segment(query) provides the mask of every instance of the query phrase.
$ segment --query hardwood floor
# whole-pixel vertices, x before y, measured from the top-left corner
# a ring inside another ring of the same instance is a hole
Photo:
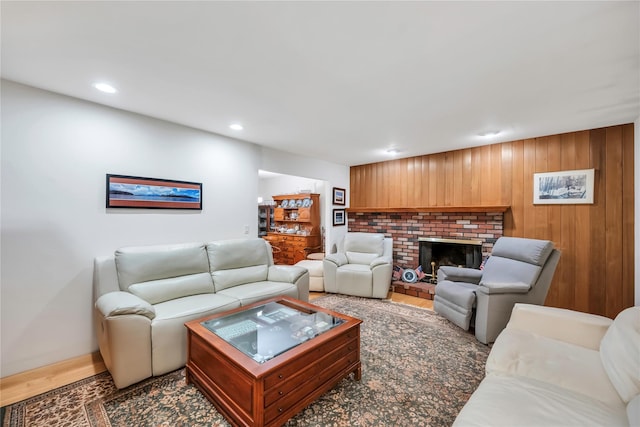
[[[82,379],[103,372],[106,368],[98,351],[51,365],[10,376],[0,379],[0,408]],[[395,302],[412,305],[433,310],[433,301],[390,292],[388,298]],[[310,301],[325,295],[326,293],[310,292]]]

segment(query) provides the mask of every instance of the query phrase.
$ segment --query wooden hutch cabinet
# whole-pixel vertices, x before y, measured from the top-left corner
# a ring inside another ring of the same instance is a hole
[[[320,220],[319,194],[311,193],[302,193],[298,194],[282,195],[273,196],[275,204],[271,229],[264,238],[273,246],[274,260],[275,264],[283,264],[292,265],[305,258],[309,253],[322,251]]]

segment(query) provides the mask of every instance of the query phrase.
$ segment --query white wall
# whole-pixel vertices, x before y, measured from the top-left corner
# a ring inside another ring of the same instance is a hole
[[[120,246],[253,237],[257,235],[256,204],[258,189],[258,169],[262,167],[264,150],[259,146],[32,88],[2,80],[1,178],[0,307],[0,378],[97,350],[92,314],[92,264],[94,256],[109,254]],[[105,180],[108,173],[203,182],[203,211],[105,209]],[[326,166],[331,172],[318,177],[331,180],[334,175],[348,176],[348,168],[308,159],[268,150],[269,157],[288,157],[314,171]],[[249,235],[244,234],[244,224],[251,226]],[[281,172],[275,164],[267,170]]]

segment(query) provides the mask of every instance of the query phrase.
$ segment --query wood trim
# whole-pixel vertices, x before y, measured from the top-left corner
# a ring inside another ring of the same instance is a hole
[[[379,212],[382,213],[405,212],[505,212],[511,207],[506,205],[495,205],[491,206],[439,206],[417,207],[399,207],[349,208],[345,209],[349,213],[375,213]]]
[[[0,406],[3,407],[71,383],[106,371],[106,367],[98,351],[90,354],[84,355],[39,368],[8,376],[0,379]]]

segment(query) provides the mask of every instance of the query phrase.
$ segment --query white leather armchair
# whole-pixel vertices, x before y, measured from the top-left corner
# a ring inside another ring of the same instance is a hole
[[[326,255],[323,261],[325,291],[331,293],[338,293],[356,296],[378,298],[386,298],[390,287],[393,267],[392,251],[393,247],[393,242],[391,238],[386,238],[384,234],[352,232],[347,234],[338,244],[337,253]]]

